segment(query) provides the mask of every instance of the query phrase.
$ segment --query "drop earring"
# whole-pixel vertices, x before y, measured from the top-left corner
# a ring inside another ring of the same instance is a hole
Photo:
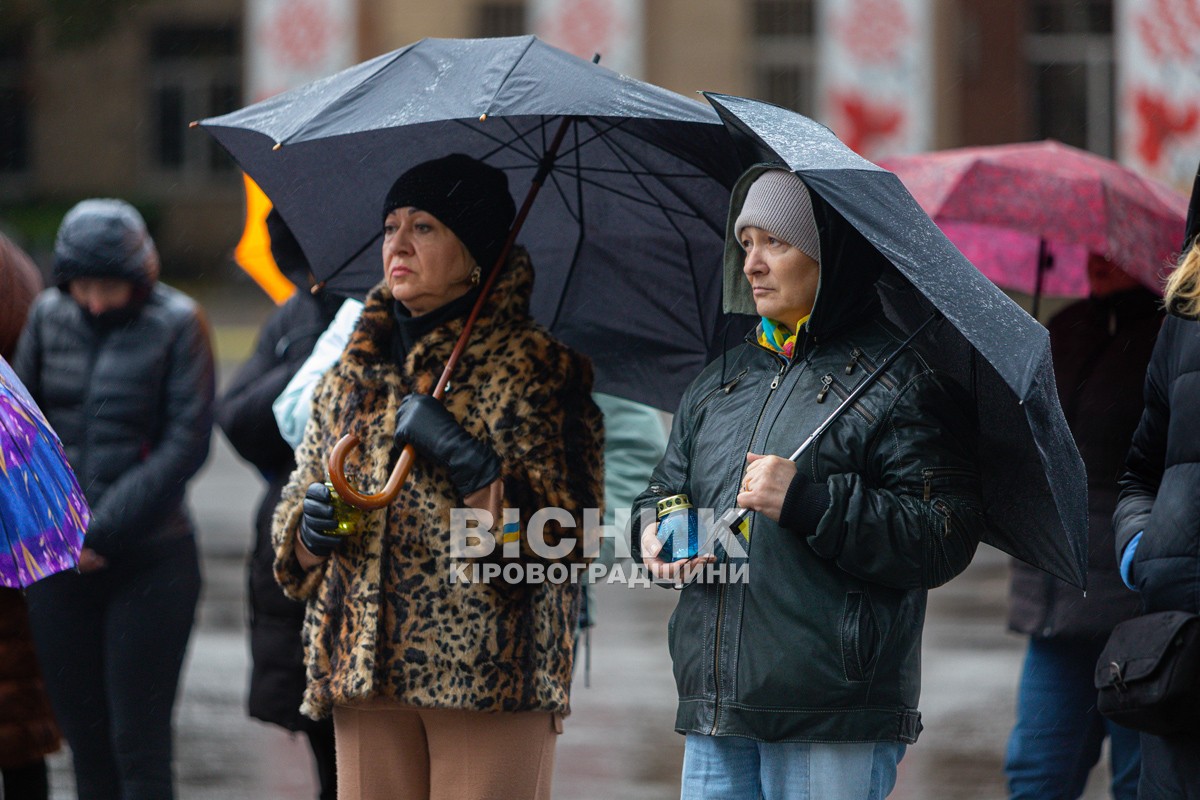
[[[471,271],[469,276],[470,282],[473,287],[478,286],[480,282],[482,273],[480,268],[477,264]]]

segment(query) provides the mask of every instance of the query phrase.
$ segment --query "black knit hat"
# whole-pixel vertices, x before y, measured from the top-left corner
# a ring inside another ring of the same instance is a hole
[[[463,243],[476,262],[485,272],[490,271],[498,257],[516,213],[515,203],[509,193],[507,177],[503,171],[463,154],[454,154],[421,163],[401,175],[390,189],[384,202],[382,215],[384,220],[393,209],[411,206],[430,213],[453,232]]]

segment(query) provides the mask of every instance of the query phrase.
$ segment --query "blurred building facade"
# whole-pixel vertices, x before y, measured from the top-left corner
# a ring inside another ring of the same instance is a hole
[[[920,82],[921,150],[1052,137],[1106,156],[1116,155],[1117,108],[1113,0],[648,0],[544,0],[357,0],[352,17],[353,60],[361,60],[427,36],[449,37],[514,35],[535,31],[552,14],[587,14],[573,29],[555,28],[579,50],[604,18],[606,2],[620,3],[620,12],[636,20],[636,29],[618,40],[633,53],[634,75],[690,96],[699,89],[754,96],[787,106],[823,121],[868,157],[887,155],[873,144],[870,113],[857,109],[863,126],[856,130],[829,109],[828,90],[834,25],[844,33],[844,49],[878,68],[880,52],[907,43]],[[202,131],[187,129],[187,122],[237,108],[248,101],[248,54],[262,45],[262,32],[248,33],[256,2],[290,3],[293,48],[323,34],[318,7],[333,0],[104,0],[112,15],[63,43],[60,28],[81,22],[40,12],[37,0],[0,5],[0,224],[36,251],[51,224],[28,209],[63,210],[78,198],[96,194],[126,196],[145,210],[163,252],[167,273],[218,274],[227,266],[242,226],[243,198],[239,171]],[[921,10],[917,17],[895,17],[904,8]],[[831,16],[852,7],[856,16]]]

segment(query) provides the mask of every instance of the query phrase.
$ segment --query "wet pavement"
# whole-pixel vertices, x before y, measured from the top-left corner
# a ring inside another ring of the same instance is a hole
[[[209,462],[193,484],[190,499],[200,531],[205,587],[186,665],[176,719],[176,772],[181,800],[296,800],[315,797],[313,771],[304,739],[248,718],[243,710],[249,662],[244,607],[244,560],[251,541],[250,520],[262,487],[257,475],[236,457],[218,433]],[[1005,740],[1012,724],[1015,686],[1023,652],[1023,640],[1004,631],[1007,561],[999,552],[983,546],[970,569],[931,595],[924,642],[922,711],[925,731],[903,759],[893,799],[983,800],[1005,797],[1001,763]],[[665,639],[666,623],[676,596],[668,589],[599,585],[595,596],[598,625],[591,634],[589,687],[584,685],[581,663],[573,691],[573,710],[558,745],[554,797],[562,800],[659,799],[677,797],[683,738],[672,732],[675,698]],[[51,757],[53,799],[74,798],[69,758],[64,750]],[[1093,771],[1085,799],[1104,797],[1104,768]],[[226,347],[222,375],[227,378],[245,342]],[[237,331],[224,330],[225,342],[238,342]]]

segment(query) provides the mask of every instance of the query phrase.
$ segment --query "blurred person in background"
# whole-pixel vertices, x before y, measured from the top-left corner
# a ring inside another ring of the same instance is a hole
[[[1198,176],[1189,214],[1186,241],[1190,242],[1178,267],[1167,280],[1164,300],[1167,317],[1160,332],[1144,380],[1144,410],[1125,460],[1117,506],[1113,518],[1116,554],[1124,581],[1140,594],[1145,613],[1175,610],[1200,614],[1200,413],[1200,265],[1200,221],[1196,215],[1200,183]],[[1189,735],[1167,737],[1141,733],[1142,766],[1138,791],[1138,800],[1197,800],[1200,796],[1200,719]]]
[[[0,772],[5,800],[46,800],[50,793],[45,755],[60,749],[60,738],[35,652],[24,594],[19,590],[0,586]],[[29,257],[6,237],[0,234],[0,356],[11,361],[18,337],[24,325],[30,305],[42,287],[41,275]]]
[[[201,584],[194,529],[184,504],[186,485],[206,460],[213,418],[214,368],[207,323],[195,301],[158,281],[158,253],[140,215],[129,203],[114,199],[88,199],[74,206],[63,219],[55,242],[53,282],[36,300],[18,346],[14,368],[58,434],[93,512],[76,572],[55,574],[27,589],[33,633],[55,713],[71,748],[78,797],[103,800],[168,799],[173,797],[171,717]]]
[[[1117,478],[1142,411],[1141,388],[1162,319],[1157,296],[1102,255],[1091,254],[1087,265],[1091,296],[1064,307],[1048,324],[1057,388],[1064,413],[1082,457],[1088,477],[1089,533],[1088,593],[1020,561],[1013,561],[1008,622],[1010,630],[1030,636],[1018,692],[1016,723],[1009,739],[1005,765],[1011,799],[1076,798],[1082,794],[1091,770],[1100,757],[1104,738],[1110,741],[1111,793],[1118,800],[1136,798],[1140,760],[1139,734],[1105,719],[1096,708],[1095,665],[1113,626],[1140,613],[1139,597],[1122,583],[1112,556],[1112,514],[1117,504]]]
[[[271,252],[279,269],[299,288],[263,325],[253,352],[234,376],[217,405],[217,421],[237,453],[257,469],[268,485],[255,516],[255,539],[248,567],[248,592],[251,668],[247,708],[252,717],[307,736],[314,758],[321,800],[336,798],[336,760],[332,719],[313,721],[299,713],[305,686],[304,652],[301,637],[305,605],[284,595],[274,577],[274,551],[271,545],[271,517],[295,464],[293,447],[282,438],[271,405],[311,352],[317,340],[332,319],[343,298],[322,292],[314,296],[309,290],[311,279],[307,259],[276,209],[267,216]]]
[[[451,510],[472,507],[491,513],[498,547],[513,544],[512,563],[548,562],[531,545],[530,516],[542,508],[566,509],[576,527],[545,524],[538,547],[576,542],[559,557],[571,563],[583,562],[583,509],[600,506],[603,476],[601,415],[591,398],[592,374],[589,362],[553,338],[528,315],[534,273],[527,251],[514,247],[503,265],[495,266],[516,212],[504,172],[459,153],[417,165],[400,176],[386,195],[381,212],[383,282],[371,291],[344,352],[317,383],[294,474],[284,490],[273,527],[277,578],[289,595],[309,602],[304,631],[309,681],[302,710],[314,718],[334,715],[340,798],[549,798],[557,735],[567,712],[580,587],[574,581],[517,583],[453,580],[454,567],[465,560],[450,536]],[[402,446],[410,443],[417,454],[406,482],[389,506],[364,515],[354,534],[340,536],[326,477],[326,455],[345,432],[359,436],[363,444],[346,459],[350,482],[382,487]],[[502,270],[488,295],[442,403],[429,395],[492,268]],[[503,507],[519,510],[519,522],[501,524]]]

